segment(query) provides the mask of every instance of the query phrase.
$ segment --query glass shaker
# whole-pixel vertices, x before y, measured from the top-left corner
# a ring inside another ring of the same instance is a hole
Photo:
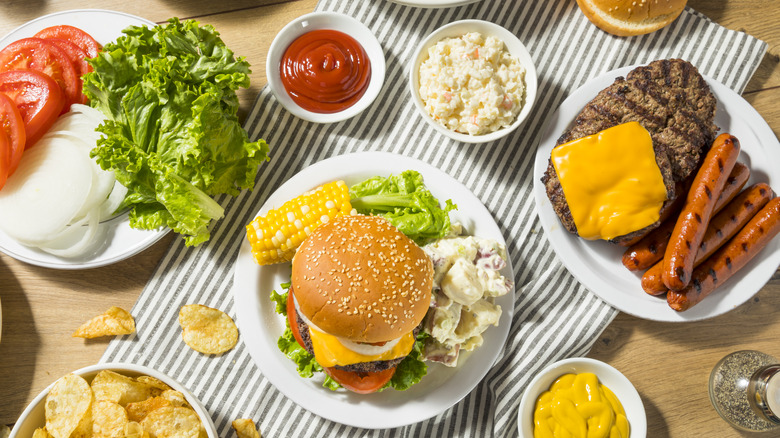
[[[754,350],[744,350],[729,354],[719,361],[712,370],[709,381],[709,393],[712,404],[720,416],[735,428],[745,431],[760,432],[780,429],[780,361],[772,356]]]

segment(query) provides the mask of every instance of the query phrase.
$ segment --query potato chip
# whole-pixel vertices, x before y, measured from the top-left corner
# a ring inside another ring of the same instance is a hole
[[[112,307],[103,314],[95,317],[81,326],[74,332],[72,336],[90,339],[103,336],[111,336],[131,334],[135,332],[135,323],[133,318],[130,313],[123,309],[118,307]]]
[[[130,421],[126,425],[125,424],[123,438],[149,438],[149,433],[145,431],[141,425],[137,422]]]
[[[168,437],[187,438],[199,438],[202,428],[200,420],[196,413],[191,408],[168,406],[151,411],[141,423],[145,431],[149,432],[149,436],[160,438]]]
[[[171,402],[172,406],[191,407],[187,401],[185,397],[181,392],[174,390],[167,390],[162,393],[161,396]]]
[[[197,304],[183,306],[179,313],[179,322],[183,330],[182,335],[184,342],[193,349],[204,354],[221,354],[231,349],[236,345],[238,337],[238,331],[234,322],[229,316],[222,311]]]
[[[170,390],[172,389],[170,386],[158,379],[150,376],[144,375],[136,377],[136,381],[140,382],[159,389],[162,391]]]
[[[128,424],[128,415],[123,407],[114,402],[103,400],[95,400],[92,406],[92,436],[95,438],[123,438],[125,426]]]
[[[128,403],[126,407],[127,415],[131,421],[140,422],[152,411],[161,407],[170,406],[174,405],[167,399],[160,396],[156,397],[152,397],[140,402]]]
[[[47,432],[45,428],[37,428],[33,433],[32,438],[48,438],[52,436]],[[7,435],[3,435],[3,433],[0,433],[0,438],[6,438],[9,436]],[[8,430],[8,434],[10,434],[10,430]],[[0,426],[1,430],[3,426]]]
[[[91,385],[96,400],[104,400],[113,402],[125,407],[129,403],[139,402],[149,398],[159,396],[163,391],[159,388],[109,370],[101,370],[93,380]]]
[[[261,438],[260,434],[256,428],[254,421],[251,419],[237,419],[232,422],[232,426],[236,432],[239,438]]]
[[[93,394],[88,383],[82,377],[72,374],[68,374],[56,382],[45,399],[45,406],[46,430],[55,438],[66,438],[84,436],[89,436],[91,429],[91,407],[93,399]]]
[[[0,438],[8,438],[10,435],[10,428],[4,424],[0,424]],[[34,432],[33,437],[33,438],[37,438]],[[45,434],[45,429],[44,432]]]

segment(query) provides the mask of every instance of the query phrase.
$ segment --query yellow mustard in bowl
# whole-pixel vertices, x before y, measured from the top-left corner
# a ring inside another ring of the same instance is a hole
[[[623,406],[611,390],[598,382],[597,376],[592,373],[570,374],[559,377],[546,392],[544,392],[537,398],[534,411],[534,438],[627,438],[629,434],[629,425]]]

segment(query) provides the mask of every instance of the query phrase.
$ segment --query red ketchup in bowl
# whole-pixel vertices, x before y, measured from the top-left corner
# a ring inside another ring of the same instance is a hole
[[[295,103],[307,111],[318,113],[335,113],[354,105],[367,90],[371,75],[371,66],[366,51],[355,39],[344,33],[334,30],[320,29],[305,33],[292,42],[283,55],[280,67],[280,74],[284,87]]]

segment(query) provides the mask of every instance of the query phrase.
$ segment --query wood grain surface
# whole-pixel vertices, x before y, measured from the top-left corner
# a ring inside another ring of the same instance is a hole
[[[105,267],[83,271],[63,271],[30,266],[0,253],[0,301],[2,305],[2,336],[0,340],[0,424],[13,424],[29,401],[45,387],[66,372],[98,362],[109,340],[84,340],[71,337],[71,333],[83,322],[115,305],[130,309],[174,237],[168,235],[149,249],[125,261]],[[747,303],[720,317],[695,323],[675,324],[646,321],[621,313],[596,342],[589,356],[608,362],[625,374],[640,391],[647,413],[649,437],[730,437],[753,436],[737,432],[719,418],[709,402],[706,383],[713,365],[724,355],[740,349],[757,349],[780,358],[780,274],[779,270],[764,288]],[[96,8],[127,12],[160,23],[171,17],[192,18],[214,25],[232,50],[248,59],[253,66],[252,87],[240,93],[241,114],[245,114],[258,92],[265,84],[265,57],[271,40],[287,22],[314,9],[317,0],[227,0],[219,2],[199,0],[156,0],[138,1],[116,0],[5,0],[0,3],[0,36],[26,22],[52,12],[84,8]],[[731,29],[744,31],[769,43],[769,49],[758,71],[746,88],[744,96],[768,122],[776,135],[780,134],[780,50],[780,3],[764,0],[732,0],[726,1],[690,0],[689,5],[715,21]]]

